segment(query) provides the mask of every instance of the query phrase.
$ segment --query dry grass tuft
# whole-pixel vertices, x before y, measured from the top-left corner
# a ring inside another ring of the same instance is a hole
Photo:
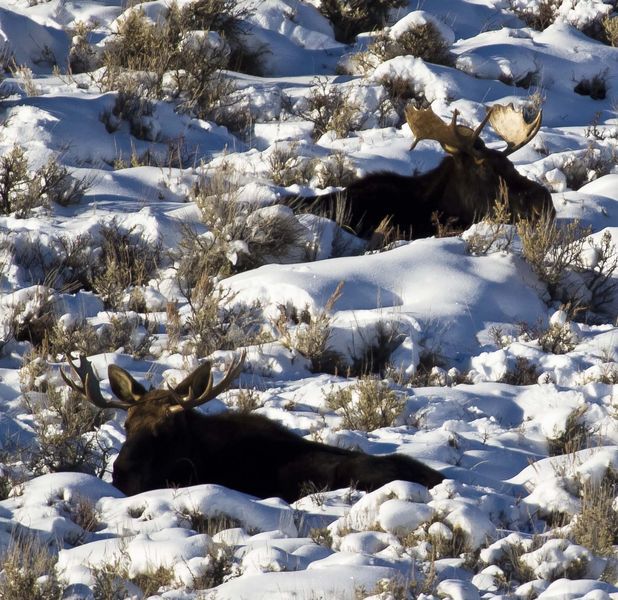
[[[548,439],[548,452],[549,456],[558,456],[573,453],[588,447],[592,434],[590,427],[585,422],[583,418],[587,410],[587,406],[582,405],[571,412],[566,421],[564,429],[558,436]]]
[[[0,600],[61,600],[65,585],[56,572],[55,567],[58,558],[41,542],[35,537],[17,535],[13,540],[7,551],[0,560]]]
[[[337,287],[331,295],[324,308],[313,316],[307,308],[299,313],[295,307],[280,307],[280,316],[273,324],[279,334],[281,342],[287,347],[297,351],[311,361],[313,372],[338,373],[343,367],[342,357],[330,347],[329,340],[331,336],[331,318],[330,314],[334,305],[342,294],[343,282],[340,282]]]
[[[596,554],[604,556],[615,556],[615,547],[618,542],[618,515],[614,506],[618,492],[617,485],[618,479],[615,472],[609,470],[599,485],[588,482],[584,483],[581,492],[581,512],[576,518],[571,533],[574,542],[587,548]]]
[[[365,376],[360,378],[354,385],[330,391],[326,395],[326,403],[329,408],[342,416],[342,427],[355,430],[370,431],[384,427],[392,426],[403,410],[406,401],[385,382],[374,377]]]

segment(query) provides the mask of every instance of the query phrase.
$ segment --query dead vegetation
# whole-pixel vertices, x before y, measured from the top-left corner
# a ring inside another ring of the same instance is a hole
[[[349,44],[359,33],[382,28],[385,24],[389,10],[402,7],[406,4],[403,0],[323,0],[320,4],[320,10],[333,24],[336,40]]]
[[[14,145],[12,149],[0,157],[0,214],[8,215],[12,214],[18,218],[25,218],[31,215],[37,208],[49,208],[53,202],[65,206],[78,202],[90,184],[84,179],[75,179],[66,168],[59,163],[58,157],[52,157],[42,166],[33,170],[29,162],[24,149],[18,145]]]
[[[597,555],[615,557],[615,547],[618,542],[618,516],[614,507],[618,494],[617,483],[618,479],[615,472],[609,469],[599,483],[588,481],[583,484],[580,492],[581,500],[581,512],[575,518],[571,533],[574,542],[587,548]]]
[[[411,27],[396,37],[392,37],[389,33],[381,32],[376,35],[365,51],[353,55],[350,60],[356,69],[363,73],[368,74],[377,66],[383,62],[399,56],[414,56],[422,59],[427,62],[451,67],[455,62],[449,50],[449,44],[445,41],[436,25],[430,21]]]
[[[70,392],[64,386],[60,388],[48,383],[44,393],[30,392],[23,395],[24,406],[32,419],[32,426],[37,444],[26,453],[26,461],[30,470],[37,475],[53,472],[82,472],[101,476],[106,467],[108,451],[101,441],[97,430],[105,420],[105,414],[93,406],[83,402],[77,394]]]
[[[312,137],[314,141],[318,139],[327,132],[332,131],[339,137],[345,137],[352,131],[361,128],[365,117],[360,106],[352,97],[352,91],[331,82],[326,78],[314,78],[309,94],[294,104],[287,107],[290,113],[307,121],[313,123]]]
[[[525,220],[519,221],[517,229],[522,245],[522,255],[542,281],[547,284],[549,293],[552,299],[559,301],[568,308],[570,317],[581,319],[594,319],[595,313],[603,313],[605,309],[612,301],[616,286],[613,276],[618,266],[618,254],[609,232],[605,232],[597,242],[590,237],[591,228],[582,226],[577,220],[560,226],[552,219],[544,218],[535,224]],[[595,260],[585,259],[585,251],[592,251]]]
[[[42,542],[33,536],[21,535],[17,533],[12,539],[8,548],[0,558],[0,600],[62,600],[65,584],[56,571],[57,556]]]
[[[386,382],[370,376],[366,376],[358,379],[353,385],[329,391],[325,397],[327,406],[342,416],[342,428],[365,431],[373,431],[378,428],[392,426],[403,410],[406,401]]]

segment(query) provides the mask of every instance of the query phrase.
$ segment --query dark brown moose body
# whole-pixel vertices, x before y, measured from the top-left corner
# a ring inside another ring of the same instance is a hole
[[[409,126],[416,139],[412,148],[422,139],[437,140],[448,154],[436,168],[422,175],[406,176],[385,172],[370,174],[356,181],[343,190],[319,196],[296,199],[293,203],[299,210],[332,217],[343,214],[357,235],[367,238],[385,227],[395,227],[402,234],[411,238],[420,238],[435,235],[437,222],[462,230],[492,214],[497,198],[507,202],[512,221],[523,218],[534,220],[542,216],[554,218],[555,212],[550,193],[545,187],[521,175],[507,156],[528,143],[537,133],[541,123],[541,112],[530,124],[525,121],[522,114],[511,106],[496,105],[488,109],[486,118],[474,129],[457,124],[457,110],[453,115],[451,123],[447,124],[430,109],[407,108],[406,115]],[[488,121],[508,146],[501,151],[488,148],[480,138],[480,134]]]
[[[130,434],[114,464],[113,484],[128,495],[169,486],[184,486],[201,483],[214,483],[263,498],[277,496],[291,502],[301,497],[303,489],[309,481],[319,489],[338,489],[352,484],[363,490],[371,490],[396,479],[414,481],[431,487],[444,479],[441,475],[419,462],[402,455],[371,456],[305,440],[276,423],[257,415],[235,413],[207,416],[191,410],[168,417],[165,429],[155,434]]]
[[[335,489],[352,485],[363,490],[372,490],[398,478],[432,487],[444,479],[440,473],[413,459],[403,455],[373,456],[306,440],[267,418],[258,415],[234,413],[204,415],[193,408],[214,397],[226,388],[242,367],[243,356],[230,367],[222,381],[214,387],[209,363],[205,363],[173,389],[147,391],[125,371],[113,365],[109,369],[110,384],[118,400],[104,400],[90,363],[82,356],[79,365],[71,364],[82,381],[80,386],[63,374],[66,382],[99,407],[126,409],[128,413],[125,425],[127,438],[113,466],[113,484],[128,495],[165,487],[214,483],[260,497],[280,497],[290,502],[300,498],[308,482],[319,488]]]

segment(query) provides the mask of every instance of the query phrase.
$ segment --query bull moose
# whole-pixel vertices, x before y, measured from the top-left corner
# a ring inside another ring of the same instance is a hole
[[[431,487],[444,480],[440,473],[409,457],[402,455],[373,456],[303,439],[274,421],[260,415],[233,413],[206,415],[194,409],[224,391],[243,368],[244,352],[227,370],[221,382],[214,386],[210,362],[205,362],[173,388],[147,390],[126,371],[116,365],[109,365],[108,372],[111,388],[117,399],[104,399],[91,363],[82,355],[78,364],[68,360],[80,383],[75,382],[61,370],[62,377],[68,385],[98,407],[127,410],[126,439],[113,466],[113,484],[127,495],[170,486],[185,486],[203,483],[218,484],[259,497],[280,497],[290,502],[299,498],[308,481],[319,488],[337,489],[353,484],[363,490],[371,490],[397,479],[409,480]]]
[[[437,167],[423,174],[411,176],[404,176],[388,172],[373,173],[359,179],[343,190],[309,198],[297,198],[293,203],[299,210],[333,218],[339,214],[344,214],[359,237],[370,238],[378,230],[387,225],[412,238],[428,237],[435,234],[437,220],[462,230],[490,215],[495,206],[496,199],[506,197],[512,220],[524,218],[534,220],[543,215],[553,219],[555,212],[550,193],[545,187],[519,174],[508,156],[531,141],[541,127],[542,111],[538,112],[529,124],[522,113],[510,104],[490,106],[485,117],[475,129],[457,123],[458,111],[454,110],[450,124],[444,121],[430,109],[418,109],[410,105],[405,110],[408,125],[415,138],[411,150],[422,140],[437,140],[448,154]],[[487,122],[508,145],[501,151],[488,148],[479,137]]]

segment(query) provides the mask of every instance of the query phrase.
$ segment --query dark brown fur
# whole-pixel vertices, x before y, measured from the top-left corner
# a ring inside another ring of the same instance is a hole
[[[370,238],[385,218],[391,217],[390,225],[395,227],[404,235],[411,238],[421,238],[435,235],[436,231],[434,213],[441,221],[462,230],[490,215],[497,199],[501,197],[501,181],[506,186],[509,209],[513,219],[535,219],[544,214],[554,217],[555,211],[550,194],[545,187],[521,175],[510,160],[500,152],[486,147],[480,139],[475,143],[475,155],[462,150],[446,157],[435,169],[417,176],[405,176],[384,172],[370,174],[353,183],[343,190],[319,196],[295,199],[293,204],[298,210],[334,218],[337,202],[343,201],[350,217],[350,227],[361,237]]]
[[[185,486],[203,483],[215,483],[259,497],[280,497],[290,502],[299,498],[308,481],[319,489],[335,489],[353,485],[363,490],[371,490],[397,479],[413,481],[431,487],[443,481],[442,474],[405,455],[373,456],[305,440],[278,424],[260,415],[232,413],[205,415],[191,409],[169,414],[169,397],[163,391],[153,391],[130,410],[125,425],[128,436],[113,466],[113,484],[128,495],[170,486]]]

